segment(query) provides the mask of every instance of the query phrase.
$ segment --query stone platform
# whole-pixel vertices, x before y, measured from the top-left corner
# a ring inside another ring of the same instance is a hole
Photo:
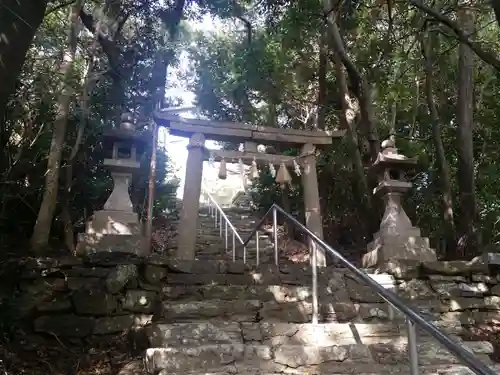
[[[240,262],[214,261],[179,261],[156,255],[142,258],[131,254],[102,253],[78,258],[42,259],[25,260],[20,266],[18,315],[33,317],[33,329],[40,333],[54,334],[63,339],[96,337],[128,332],[133,346],[145,354],[147,369],[153,373],[201,374],[200,370],[220,374],[258,374],[309,373],[314,374],[397,373],[408,374],[407,343],[404,321],[398,315],[391,321],[387,306],[379,297],[351,276],[347,270],[338,268],[322,269],[319,275],[321,324],[311,325],[311,271],[308,265],[292,265],[251,267]],[[490,274],[487,266],[479,262],[396,262],[386,270],[396,277],[398,293],[409,302],[418,307],[428,318],[486,362],[493,349],[489,343],[464,341],[462,335],[467,327],[476,324],[496,324],[500,319],[500,277]],[[419,353],[425,374],[438,373],[462,374],[464,370],[451,355],[423,332],[419,332]]]
[[[311,315],[311,271],[308,265],[265,265],[254,267],[239,262],[223,261],[180,261],[157,255],[146,257],[115,253],[102,253],[79,258],[39,259],[26,261],[18,266],[21,271],[18,287],[26,303],[23,307],[37,312],[36,316],[68,314],[85,316],[91,320],[98,316],[119,316],[129,314],[159,314],[165,322],[171,323],[193,319],[210,319],[220,317],[246,322],[265,322],[308,323]],[[490,275],[487,266],[479,262],[454,262],[450,264],[441,262],[393,263],[387,271],[394,274],[398,294],[437,321],[469,323],[476,321],[492,322],[500,320],[500,276]],[[339,268],[326,268],[319,271],[320,314],[323,322],[344,323],[389,323],[388,307],[381,298],[353,277],[347,270]],[[146,296],[150,303],[144,302],[141,296]],[[61,333],[71,337],[71,332]],[[87,301],[88,306],[83,306],[83,301]]]
[[[133,349],[144,356],[146,366],[133,374],[243,374],[247,375],[296,374],[409,374],[406,331],[403,316],[392,313],[383,299],[358,280],[346,269],[330,267],[318,269],[319,297],[319,324],[312,324],[312,272],[309,264],[289,264],[280,259],[280,266],[267,263],[256,266],[254,257],[246,265],[240,260],[215,259],[217,254],[202,252],[208,258],[192,261],[182,261],[158,254],[142,257],[132,254],[114,252],[91,254],[80,257],[28,259],[12,268],[19,269],[19,279],[16,286],[16,315],[30,320],[34,331],[40,334],[55,335],[62,340],[93,340],[126,333]],[[491,364],[492,345],[485,341],[470,341],[469,330],[475,327],[494,326],[500,322],[500,274],[479,258],[472,262],[394,261],[387,263],[385,268],[372,271],[394,277],[394,289],[406,302],[419,310],[428,319],[486,363]],[[424,332],[418,331],[419,355],[422,374],[470,374],[455,359]],[[200,240],[210,236],[210,247],[217,243],[217,229],[210,228],[211,218],[202,218],[198,235]],[[218,239],[220,254],[225,255],[224,237]]]

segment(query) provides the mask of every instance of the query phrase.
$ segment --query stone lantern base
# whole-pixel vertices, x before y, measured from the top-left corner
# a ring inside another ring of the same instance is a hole
[[[78,238],[77,253],[82,254],[101,252],[123,252],[141,255],[143,248],[143,238],[141,234],[141,227],[136,213],[132,212],[108,210],[95,211],[92,219],[87,225],[85,233],[79,234]]]
[[[109,149],[111,158],[104,158],[103,165],[110,171],[113,182],[113,189],[105,204],[103,210],[95,211],[91,221],[87,223],[85,234],[79,234],[76,253],[83,254],[101,252],[123,252],[141,255],[149,249],[144,243],[141,226],[138,215],[134,210],[129,191],[133,176],[140,169],[140,163],[137,159],[140,148],[144,148],[149,141],[151,134],[147,132],[137,133],[134,125],[134,121],[131,114],[126,113],[121,116],[120,126],[109,130],[104,133],[104,148]]]
[[[390,233],[392,234],[377,232],[374,236],[374,240],[367,245],[367,252],[363,257],[362,262],[363,268],[372,268],[381,266],[391,260],[400,260],[404,259],[413,260],[418,260],[424,262],[437,260],[435,250],[430,247],[429,239],[421,236],[419,228],[414,227],[406,229],[403,233]]]
[[[362,263],[365,268],[379,267],[392,260],[418,260],[422,262],[437,260],[435,250],[430,247],[428,238],[422,237],[419,228],[413,226],[402,205],[402,197],[411,188],[412,184],[404,179],[405,171],[410,170],[417,163],[416,159],[410,159],[399,153],[395,145],[394,134],[383,143],[373,167],[378,171],[379,182],[373,193],[383,198],[385,208],[379,231],[374,235],[374,239],[367,247],[368,252],[364,255]]]
[[[124,211],[112,210],[101,210],[94,212],[92,220],[87,224],[86,233],[92,234],[115,235],[141,235],[141,230],[137,213]]]
[[[110,235],[100,236],[86,233],[78,235],[77,255],[91,254],[101,252],[133,253],[139,255],[143,255],[143,237],[138,235],[127,236],[117,235]]]

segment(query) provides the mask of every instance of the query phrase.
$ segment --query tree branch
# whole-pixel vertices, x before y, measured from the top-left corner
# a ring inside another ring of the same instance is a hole
[[[434,9],[425,5],[418,0],[408,0],[409,4],[430,16],[453,31],[459,41],[469,47],[481,60],[490,65],[498,71],[500,71],[500,61],[493,53],[482,48],[479,43],[470,40],[468,35],[458,26],[458,24]]]
[[[110,65],[117,75],[119,71],[119,64],[120,50],[118,46],[112,41],[103,34],[100,30],[96,30],[96,28],[94,24],[94,20],[93,16],[88,14],[81,10],[79,14],[80,19],[85,27],[94,34],[98,33],[97,37],[100,44],[102,48],[108,59]]]
[[[345,67],[350,81],[352,86],[352,90],[358,98],[361,96],[361,74],[353,62],[348,55],[346,51],[337,25],[334,18],[332,17],[330,22],[327,23],[327,27],[330,37],[328,40],[331,46],[332,50],[337,53],[341,61]]]
[[[491,5],[494,11],[496,21],[499,27],[500,27],[500,0],[492,0],[491,3]]]
[[[241,21],[242,22],[243,22],[247,31],[247,41],[248,45],[250,45],[252,41],[252,23],[242,16],[237,14],[237,15],[234,16]]]
[[[66,2],[65,2],[56,6],[55,6],[47,11],[45,14],[45,16],[46,16],[59,10],[75,3],[76,0],[71,0]]]
[[[131,12],[129,12],[119,21],[114,37],[115,41],[121,34],[123,28],[130,17],[131,16]]]
[[[185,5],[185,0],[176,0],[175,5],[167,10],[159,10],[159,17],[163,22],[168,31],[169,36],[173,40],[176,36],[178,31],[178,27],[180,22],[182,18]]]
[[[353,61],[349,56],[345,48],[336,19],[336,15],[331,15],[327,19],[327,31],[329,36],[328,43],[333,51],[337,53],[338,57],[344,66],[352,86],[352,91],[359,100],[360,106],[361,117],[367,139],[369,143],[371,157],[373,161],[376,159],[380,148],[377,129],[374,123],[374,117],[372,101],[372,92],[368,82],[358,69]],[[329,4],[329,0],[324,0],[324,8],[326,9]]]

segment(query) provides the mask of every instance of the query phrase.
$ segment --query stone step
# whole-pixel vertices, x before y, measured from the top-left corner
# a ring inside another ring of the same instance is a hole
[[[239,232],[245,232],[249,233],[254,229],[258,222],[250,221],[252,222],[240,221],[234,221],[236,222],[231,221],[232,226]],[[215,224],[215,219],[211,218],[210,220],[203,220],[198,222],[198,229],[202,229],[209,230],[216,228],[220,228],[219,221],[216,227]],[[230,225],[228,225],[228,231],[232,231]],[[222,227],[225,228],[225,224],[223,221]]]
[[[177,271],[170,273],[168,282],[173,284],[198,285],[206,284],[235,285],[279,285],[283,284],[287,285],[308,286],[312,284],[312,265],[287,262],[281,262],[277,267],[273,264],[261,264],[257,266],[251,262],[245,264],[240,260],[233,262],[229,260],[225,261],[195,260],[197,261],[180,261],[175,263],[183,266]],[[341,288],[345,290],[345,283],[344,278],[346,269],[329,267],[327,268],[318,268],[318,282],[321,287],[336,288]],[[383,302],[383,299],[368,287],[362,286],[365,288],[352,293],[353,299],[361,301],[366,298],[370,302]],[[242,249],[237,249],[237,259],[241,259],[243,254]],[[169,269],[174,266],[169,264],[176,261],[167,261]],[[251,252],[248,250],[247,256],[251,259]],[[353,288],[358,286],[353,282]],[[232,254],[230,249],[228,255]]]
[[[242,227],[252,228],[256,225],[261,221],[261,217],[256,217],[252,215],[228,215],[225,217],[227,217],[230,223],[238,229],[239,229],[240,225]],[[219,215],[218,217],[218,221],[220,221]],[[224,217],[222,220],[224,224]]]
[[[152,266],[146,265],[146,271],[159,272],[161,277],[149,277],[154,281],[151,287],[162,289],[162,285],[156,285],[160,280],[163,286],[165,282],[175,289],[182,289],[183,298],[201,299],[193,296],[208,293],[204,298],[213,293],[212,298],[231,300],[235,294],[245,299],[261,299],[267,287],[298,287],[292,290],[307,290],[306,297],[299,299],[310,304],[312,278],[310,265],[294,265],[282,264],[279,268],[269,264],[262,265],[256,269],[250,264],[206,260],[200,261],[175,261],[159,257],[159,259],[148,259]],[[389,310],[386,303],[368,287],[357,283],[344,268],[329,268],[319,270],[318,284],[320,301],[323,305],[330,304],[334,307],[332,311],[324,311],[324,320],[329,321],[351,321],[358,318],[380,321],[387,321]],[[422,294],[419,283],[407,283],[400,292],[402,298],[423,313],[432,320],[440,318],[452,321],[463,321],[464,317],[453,300],[440,299],[428,293]],[[248,287],[261,287],[260,297],[255,297],[251,292],[247,293]],[[290,302],[298,301],[294,294],[286,293]],[[222,291],[228,296],[221,296]],[[215,293],[213,288],[219,288]],[[266,296],[267,300],[273,300]]]
[[[196,260],[205,261],[215,261],[213,260],[221,261],[232,260],[232,252],[229,248],[227,251],[222,251],[218,253],[205,253],[201,251],[196,254]],[[259,264],[264,265],[274,265],[274,256],[269,252],[261,252],[259,260]],[[256,265],[256,257],[251,255],[247,257],[247,264]],[[237,254],[236,259],[239,260],[243,259],[243,255],[238,253]]]
[[[405,375],[410,375],[409,365],[366,365],[362,364],[358,366],[344,366],[342,374],[348,375],[380,375],[384,374]],[[469,369],[465,366],[449,364],[447,365],[435,365],[419,366],[420,375],[475,375],[473,371]],[[199,372],[199,371],[184,373],[165,371],[160,371],[158,375],[182,375],[186,374],[191,375],[277,375],[282,375],[282,373],[261,372],[260,370],[252,371],[248,371],[244,369],[240,372],[234,372],[235,369],[229,369],[225,372]],[[311,371],[307,374],[314,375],[339,375],[339,372],[318,369],[318,371]],[[303,370],[299,369],[288,368],[285,374],[292,375],[304,375]],[[146,372],[143,370],[144,364],[141,362],[136,365],[139,370],[133,374],[143,375]],[[491,365],[489,366],[496,374],[500,374],[500,365]]]
[[[275,264],[274,253],[274,249],[271,247],[260,249],[259,258],[259,263],[257,263],[257,258],[255,249],[247,249],[247,258],[246,263],[252,266],[261,265],[268,265],[270,266]],[[214,253],[205,252],[202,250],[198,251],[196,255],[196,260],[205,261],[223,261],[232,260],[232,249],[228,248],[227,250],[221,250],[220,252]],[[279,258],[279,263],[282,264],[290,262],[290,259],[284,256],[280,255]],[[236,254],[236,261],[243,261],[243,253],[240,249]]]
[[[232,249],[221,249],[218,251],[214,251],[216,250],[211,248],[205,251],[201,250],[197,251],[196,255],[196,259],[202,261],[202,260],[211,261],[218,260],[222,261],[227,260],[231,260],[233,257],[232,253]],[[274,265],[274,256],[272,250],[264,250],[260,252],[259,259],[259,265]],[[255,254],[248,252],[247,254],[246,263],[250,265],[257,265],[257,258]],[[242,260],[244,257],[242,252],[236,252],[236,260]],[[280,258],[280,261],[288,260],[286,259]]]
[[[252,217],[228,217],[229,222],[237,229],[244,228],[248,229],[252,229],[259,223],[260,219]],[[205,216],[199,217],[197,221],[199,225],[210,228],[215,226],[216,219],[212,216]],[[221,220],[219,216],[217,218],[218,226]],[[225,220],[226,219],[222,218],[223,227],[225,224]],[[177,222],[172,222],[175,223]]]
[[[225,244],[225,232],[221,236],[218,230],[211,233],[203,232],[204,233],[197,232],[197,241],[198,245],[205,243],[208,244]],[[261,236],[259,239],[259,246],[273,246],[273,242],[270,238]],[[254,236],[248,243],[247,248],[256,248],[256,240]],[[228,239],[228,246],[232,246],[232,232],[230,232],[227,237]],[[235,237],[235,243],[237,247],[241,247],[241,244],[236,235]],[[241,240],[245,241],[248,237],[239,233]]]
[[[219,240],[217,243],[200,243],[196,244],[196,259],[193,261],[232,261],[232,240],[228,240],[227,249],[224,241]],[[274,248],[272,244],[259,244],[259,256],[261,260],[260,264],[265,264],[274,263]],[[247,248],[247,259],[249,264],[255,267],[256,263],[257,252],[255,246],[250,243]],[[174,257],[177,249],[177,242],[171,242],[166,246],[165,253],[173,257]],[[244,250],[240,247],[236,246],[236,261],[242,261],[244,256]],[[289,260],[281,255],[278,262],[284,263]]]
[[[241,344],[248,343],[274,346],[281,345],[293,345],[326,346],[362,344],[366,345],[381,344],[407,344],[406,326],[395,324],[375,324],[355,323],[351,324],[339,323],[312,324],[276,323],[265,322],[261,323],[215,321],[205,322],[192,323],[176,323],[172,324],[154,323],[146,328],[143,333],[150,347],[195,346],[213,344]],[[456,334],[456,327],[446,327],[441,330],[448,334],[458,342],[463,342]],[[472,346],[479,345],[484,354],[489,354],[493,349],[490,345],[483,342],[476,343],[472,342]],[[433,338],[420,332],[418,337],[419,342],[434,340]]]
[[[224,227],[221,233],[220,228],[197,228],[197,237],[206,237],[206,239],[212,239],[212,237],[225,238],[225,232]],[[251,233],[251,230],[241,230],[237,229],[238,234],[244,241],[248,238]],[[266,241],[266,240],[270,241],[272,240],[270,236],[259,234],[259,241]],[[233,233],[231,229],[228,229],[227,237],[231,239]],[[253,235],[251,240],[255,241],[255,235]]]
[[[312,319],[313,306],[310,297],[306,300],[290,301],[286,296],[283,301],[275,297],[264,296],[258,299],[244,298],[232,299],[219,295],[220,298],[209,298],[205,296],[199,299],[187,299],[169,300],[162,303],[161,313],[156,320],[169,323],[176,322],[198,322],[204,320],[224,319],[242,322],[256,322],[260,321],[271,322],[302,323],[310,323]],[[396,322],[404,321],[404,317],[398,313],[391,316],[388,304],[354,304],[349,301],[338,301],[335,296],[320,296],[319,301],[319,321],[344,323],[351,322],[388,322],[392,320]],[[458,334],[463,329],[458,321],[442,322],[442,326]]]
[[[145,259],[144,263],[148,265],[153,265],[163,267],[170,273],[175,274],[182,274],[199,275],[202,279],[204,275],[242,275],[246,277],[256,278],[260,278],[265,275],[277,276],[281,275],[285,281],[291,278],[300,278],[309,280],[312,274],[312,270],[310,264],[299,264],[288,262],[281,263],[277,266],[268,264],[256,266],[252,264],[246,264],[239,260],[235,262],[228,260],[224,261],[216,260],[211,261],[189,260],[181,260],[164,256],[155,254]],[[328,267],[330,268],[318,268],[318,273],[319,281],[329,281],[333,282],[342,277],[346,271],[345,269]]]
[[[209,248],[205,250],[201,250],[197,251],[196,255],[196,259],[202,261],[221,261],[232,260],[233,256],[232,249],[228,248],[227,250],[224,248],[218,250],[214,247],[215,248]],[[274,257],[273,252],[269,249],[264,249],[260,252],[259,259],[259,265],[274,265]],[[257,259],[255,254],[248,252],[247,254],[246,263],[250,265],[257,265]],[[243,251],[236,251],[236,260],[239,261],[244,259]],[[280,258],[280,261],[288,260],[286,259]]]
[[[183,301],[175,302],[166,301],[161,304],[161,318],[157,316],[155,319],[168,322],[181,322],[198,321],[212,319],[225,319],[235,321],[240,321],[253,322],[257,321],[259,312],[263,306],[260,300],[218,300],[217,299],[205,301],[195,301],[187,302]]]
[[[243,225],[256,225],[261,219],[257,217],[250,215],[226,215],[226,216],[230,222],[234,225],[238,223],[240,223]],[[198,216],[198,222],[214,223],[216,218],[212,215],[201,215],[203,216]],[[220,221],[220,217],[221,216],[217,215],[217,220]],[[223,217],[222,221],[224,222],[225,220]]]
[[[252,213],[245,212],[239,213],[227,213],[225,212],[226,217],[232,222],[233,221],[245,221],[245,220],[258,222],[261,219]],[[204,213],[199,213],[198,218],[199,221],[208,221],[212,218],[215,222],[215,218],[214,214],[210,214],[208,212]],[[219,213],[217,213],[217,217],[219,218]]]
[[[242,229],[249,230],[254,229],[256,225],[260,222],[260,219],[252,218],[238,218],[234,219],[228,218],[230,223],[238,230]],[[210,228],[215,226],[215,217],[205,217],[197,219],[201,227]],[[221,225],[220,224],[220,218],[217,218],[217,226]],[[222,224],[224,228],[225,225],[225,221],[226,220],[222,219]]]
[[[251,208],[239,207],[227,207],[229,208],[224,208],[224,212],[229,215],[232,214],[242,214],[255,215],[256,212],[252,209]]]
[[[225,239],[219,238],[217,240],[205,241],[198,239],[198,243],[196,245],[196,255],[211,255],[232,254],[232,239],[228,238],[227,248],[226,249]],[[272,243],[261,242],[259,245],[259,249],[260,255],[267,255],[268,257],[274,253],[274,247]],[[256,259],[256,247],[255,242],[251,241],[247,247],[247,259]],[[237,239],[236,242],[236,248],[237,260],[240,261],[243,259],[243,249]],[[167,246],[167,251],[175,251],[177,248],[177,241],[172,241]],[[216,258],[205,257],[205,259],[216,261],[221,259]],[[280,262],[288,259],[280,257]],[[222,258],[226,260],[232,259],[232,257],[228,258]],[[255,262],[251,263],[255,265]]]
[[[227,248],[224,240],[220,243],[201,243],[197,244],[197,254],[216,254],[221,252],[224,253],[232,254],[233,250],[232,239],[228,239]],[[259,243],[259,256],[264,254],[268,256],[272,255],[274,260],[274,247],[272,243]],[[246,246],[247,259],[256,259],[257,253],[256,245],[251,242]],[[244,250],[241,245],[237,240],[236,242],[235,250],[237,261],[242,261],[244,254]],[[280,264],[289,260],[281,253],[279,253]],[[252,263],[253,265],[256,263]]]
[[[228,244],[227,249],[225,245],[217,244],[207,244],[204,246],[200,246],[196,251],[197,257],[202,256],[208,260],[217,260],[217,258],[210,259],[209,255],[224,255],[226,259],[232,259],[233,249],[232,244]],[[259,248],[259,255],[260,263],[274,263],[274,248],[271,246],[263,246]],[[249,246],[246,250],[246,263],[255,266],[257,257],[257,250]],[[243,262],[245,250],[241,248],[236,248],[235,251],[237,261]],[[289,260],[281,255],[279,258],[279,262],[284,262]]]
[[[170,274],[171,284],[162,288],[162,299],[172,303],[185,304],[181,306],[193,314],[207,306],[216,313],[211,313],[213,318],[220,314],[229,314],[217,312],[218,307],[226,312],[224,305],[235,301],[256,300],[263,304],[256,317],[255,311],[250,314],[250,322],[259,319],[285,321],[304,323],[310,322],[312,311],[312,290],[310,285],[288,285],[277,283],[273,285],[258,284],[259,280],[255,280],[251,285],[245,275],[219,275],[214,279],[209,275],[205,278],[200,278],[200,275],[178,274]],[[404,319],[403,315],[391,308],[383,301],[360,302],[351,300],[348,292],[340,285],[331,282],[328,286],[320,287],[318,291],[320,318],[325,322],[387,322],[391,320],[400,321]],[[465,323],[462,314],[438,313],[429,313],[422,302],[414,305],[427,319],[435,321],[441,319],[444,326]],[[227,283],[221,286],[221,281]],[[206,316],[201,312],[200,317]],[[182,309],[178,314],[182,316]]]
[[[212,226],[208,227],[200,226],[197,229],[197,230],[199,234],[208,234],[206,235],[215,234],[219,234],[220,232],[220,227],[216,227]],[[249,228],[243,228],[236,226],[235,225],[236,230],[240,236],[241,237],[246,239],[253,230],[253,227]],[[263,234],[260,230],[259,234],[262,239],[266,237],[270,237],[266,234]],[[229,226],[228,229],[228,235],[232,235],[232,230]],[[225,233],[225,228],[223,225],[222,229],[222,233]]]
[[[163,370],[181,374],[196,372],[201,369],[205,372],[229,372],[233,373],[255,371],[262,373],[283,373],[290,369],[299,370],[304,374],[325,373],[336,374],[372,372],[382,365],[408,366],[407,345],[395,343],[393,344],[376,344],[370,345],[358,344],[323,346],[297,345],[279,345],[275,346],[254,344],[213,344],[182,347],[152,348],[147,349],[145,355],[145,365],[148,372],[154,374]],[[419,366],[434,365],[459,364],[458,360],[438,343],[427,341],[418,344]],[[477,355],[478,359],[491,363],[487,357],[490,345],[465,342],[463,346]]]
[[[225,228],[223,227],[221,233],[220,227],[197,227],[197,236],[205,236],[208,238],[215,236],[222,238],[225,237]],[[246,240],[252,232],[253,228],[247,229],[243,229],[236,227],[237,233],[243,240]],[[263,241],[264,240],[272,240],[271,236],[263,233],[259,231],[259,240]],[[231,238],[233,233],[229,227],[227,233],[228,238]],[[256,238],[253,234],[252,239]]]
[[[162,287],[162,292],[165,299],[171,301],[177,301],[181,300],[192,301],[216,299],[223,300],[256,299],[262,301],[275,301],[280,303],[287,302],[298,302],[311,300],[312,290],[310,286],[288,285],[282,285],[242,284],[238,285],[234,284],[224,285],[207,283],[199,285],[170,285]],[[320,288],[318,294],[320,299],[324,301],[329,298],[340,303],[350,301],[342,292],[333,287]],[[388,305],[384,303],[374,303],[364,305],[375,307]],[[358,304],[360,307],[364,304]]]
[[[224,207],[223,210],[227,215],[232,214],[255,214],[255,213],[252,209],[248,208],[234,207]],[[209,210],[208,204],[207,206],[201,206],[199,209],[199,213],[202,214],[208,214]]]
[[[175,285],[201,285],[208,284],[231,285],[281,285],[279,284],[304,286],[311,285],[312,281],[312,276],[305,274],[300,274],[296,275],[292,274],[278,274],[280,273],[268,274],[253,272],[255,273],[235,274],[200,274],[172,273],[168,274],[166,279],[168,284]],[[318,280],[323,286],[328,282],[323,278],[319,277]],[[381,298],[379,302],[383,302]]]

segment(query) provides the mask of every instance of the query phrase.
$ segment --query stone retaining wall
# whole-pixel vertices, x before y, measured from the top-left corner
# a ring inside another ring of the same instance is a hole
[[[500,278],[499,269],[488,265],[479,257],[471,261],[428,262],[408,261],[392,261],[378,272],[387,272],[393,275],[396,280],[399,294],[409,301],[423,312],[434,318],[438,318],[444,321],[459,321],[464,325],[493,325],[500,324]]]
[[[249,319],[255,320],[266,301],[275,302],[276,293],[266,287],[249,291],[248,286],[287,285],[310,285],[310,272],[292,274],[291,270],[284,267],[279,271],[270,267],[261,267],[258,274],[250,271],[251,267],[229,261],[178,261],[156,254],[145,259],[129,254],[110,253],[83,257],[28,259],[3,266],[9,269],[16,269],[18,274],[9,276],[14,286],[12,291],[0,293],[0,305],[12,307],[11,315],[28,321],[36,332],[54,334],[61,337],[82,337],[120,333],[134,326],[148,325],[154,315],[161,316],[168,307],[168,301],[213,299],[212,317],[239,315],[242,308],[247,312],[248,308],[244,301],[230,311],[234,303],[221,305],[216,301],[243,298],[253,298],[252,303],[259,304],[251,309]],[[185,318],[186,308],[190,308],[190,304],[178,304],[169,309],[169,319]],[[210,318],[205,310],[201,317]],[[271,311],[277,308],[269,307]]]
[[[83,258],[29,259],[7,267],[18,269],[14,291],[0,297],[0,309],[5,310],[6,301],[10,301],[16,317],[26,318],[37,332],[54,334],[60,337],[82,337],[120,333],[135,326],[147,325],[154,316],[168,322],[187,321],[191,319],[219,319],[250,322],[267,321],[301,323],[309,322],[312,309],[311,300],[311,271],[308,265],[283,265],[278,269],[271,265],[263,265],[256,271],[243,264],[223,261],[174,261],[158,255],[144,258],[120,254],[99,254]],[[382,272],[389,272],[397,280],[397,292],[424,312],[433,320],[461,322],[465,324],[496,324],[500,317],[500,276],[480,261],[447,263],[391,262]],[[383,322],[389,320],[387,304],[368,287],[359,282],[345,269],[330,268],[319,271],[320,310],[323,322]]]

